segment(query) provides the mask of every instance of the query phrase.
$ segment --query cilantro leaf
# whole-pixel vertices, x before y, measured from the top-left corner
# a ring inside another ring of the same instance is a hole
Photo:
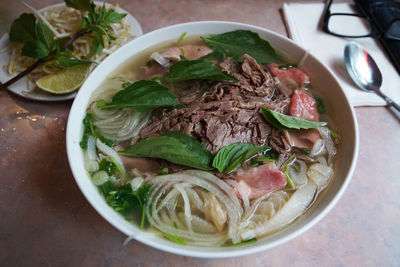
[[[98,188],[105,198],[108,205],[112,207],[117,211],[123,215],[127,217],[133,212],[134,218],[140,218],[140,226],[142,230],[145,224],[146,218],[146,206],[151,185],[147,184],[140,187],[134,192],[130,184],[126,184],[122,186],[118,187],[114,186],[111,181],[108,181]]]
[[[32,14],[23,13],[18,19],[14,20],[11,26],[9,34],[9,38],[11,42],[24,43],[30,40],[32,40],[36,39],[36,35],[35,28],[36,19],[34,15]]]
[[[87,144],[89,136],[92,136],[98,138],[109,147],[113,147],[114,146],[114,142],[104,137],[94,125],[93,126],[92,115],[89,113],[87,113],[82,122],[84,125],[84,132],[81,140],[80,145],[82,149],[87,149]]]

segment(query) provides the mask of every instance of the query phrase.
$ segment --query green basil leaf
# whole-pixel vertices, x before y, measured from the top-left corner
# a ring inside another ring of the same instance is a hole
[[[236,78],[224,72],[210,61],[202,59],[198,60],[183,60],[179,61],[171,66],[169,72],[164,75],[164,79],[168,82],[175,82],[189,80],[197,79],[214,80],[228,80],[237,81]]]
[[[101,52],[104,48],[104,42],[102,34],[97,34],[99,33],[95,34],[92,40],[92,44],[90,52],[88,55],[89,58]]]
[[[111,108],[130,108],[140,112],[147,112],[159,107],[163,106],[168,107],[178,107],[183,106],[176,99],[174,95],[170,92],[167,87],[161,85],[154,81],[142,80],[132,84],[126,88],[120,91],[112,97],[112,102],[108,103],[104,101],[100,102],[97,106],[104,109]]]
[[[68,36],[64,37],[62,37],[58,39],[55,40],[55,47],[58,52],[62,46],[68,41],[70,40],[70,37]],[[65,48],[65,50],[73,51],[73,43],[70,44],[70,45]]]
[[[230,57],[234,58],[237,61],[241,62],[243,54],[247,54],[254,58],[259,64],[276,62],[284,62],[283,58],[276,52],[269,42],[263,39],[256,33],[245,30],[235,30],[237,31],[228,32],[221,34],[217,34],[206,37],[201,37],[214,51],[212,55],[215,58],[221,61],[223,58]]]
[[[38,59],[43,58],[49,55],[50,53],[50,51],[44,43],[38,40],[30,40],[26,42],[22,50],[22,55],[27,56]]]
[[[34,15],[30,13],[23,13],[18,19],[14,20],[12,24],[11,25],[9,35],[9,40],[12,42],[24,43],[30,40],[32,40],[36,39],[35,24],[36,26],[36,19]]]
[[[111,9],[107,11],[106,12],[103,19],[102,23],[103,25],[105,24],[118,23],[128,14],[124,13],[118,13],[113,9]]]
[[[271,148],[267,146],[257,146],[252,144],[236,143],[224,147],[217,153],[213,160],[212,166],[218,169],[219,172],[229,173],[238,167],[247,160],[247,159],[260,152],[269,150]]]
[[[74,55],[67,52],[57,52],[56,57],[57,60],[59,64],[63,67],[71,67],[77,65],[88,65],[94,63],[90,61],[81,60],[75,57]]]
[[[274,162],[278,160],[278,155],[277,153],[273,151],[270,151],[266,153],[262,156],[258,157],[253,160],[256,162]]]
[[[269,109],[264,106],[261,107],[262,113],[266,121],[276,128],[281,129],[291,130],[308,129],[314,128],[327,125],[327,123],[325,122],[318,122],[310,121],[286,115],[273,111]]]
[[[53,33],[48,26],[43,23],[39,21],[36,24],[35,28],[36,36],[37,39],[46,45],[49,50],[52,50],[55,42],[54,39],[54,35]]]
[[[88,0],[65,0],[66,7],[67,6],[78,10],[86,11],[90,11],[90,6],[91,8],[90,2],[92,1]]]
[[[204,146],[203,144],[196,140],[196,139],[181,132],[168,132],[161,136],[147,138],[138,142],[127,150],[118,152],[123,155],[142,157],[160,158],[176,164],[182,165],[204,170],[212,170],[211,163],[213,156]]]

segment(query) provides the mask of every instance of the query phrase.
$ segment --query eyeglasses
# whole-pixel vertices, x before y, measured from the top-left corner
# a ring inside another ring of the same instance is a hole
[[[396,40],[400,40],[400,6],[392,1],[378,1],[370,5],[368,10],[363,10],[370,14],[369,16],[351,13],[331,13],[330,9],[333,1],[329,0],[326,3],[326,9],[323,18],[323,31],[329,34],[340,37],[351,38],[359,38],[384,36],[386,38]],[[390,21],[386,19],[387,17],[396,18]],[[374,17],[374,21],[370,20]]]

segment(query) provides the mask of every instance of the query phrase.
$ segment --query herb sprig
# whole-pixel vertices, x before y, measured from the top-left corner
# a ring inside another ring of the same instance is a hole
[[[61,67],[69,67],[80,64],[92,64],[87,60],[82,60],[75,57],[70,50],[73,43],[79,38],[85,35],[89,35],[92,39],[92,46],[88,58],[89,58],[100,52],[104,49],[103,36],[110,42],[116,38],[108,33],[111,28],[110,24],[120,22],[127,14],[118,13],[113,9],[106,10],[105,5],[98,7],[90,0],[65,0],[65,4],[69,7],[86,12],[82,17],[82,24],[80,30],[70,37],[56,39],[53,33],[48,26],[41,22],[36,20],[36,18],[33,14],[24,13],[12,23],[9,34],[9,41],[24,44],[22,51],[22,55],[37,59],[34,63],[14,77],[3,84],[0,83],[1,88],[6,88],[30,73],[39,66],[44,63],[55,60]]]

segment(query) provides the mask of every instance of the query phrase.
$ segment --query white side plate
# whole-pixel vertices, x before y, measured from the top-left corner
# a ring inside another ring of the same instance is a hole
[[[10,91],[22,97],[33,100],[44,101],[58,101],[72,99],[77,95],[77,91],[67,94],[59,95],[48,93],[44,91],[37,88],[30,91],[27,86],[28,86],[28,81],[27,77],[20,78],[20,80],[8,87]],[[10,59],[10,55],[8,47],[9,45],[9,38],[7,33],[1,37],[0,42],[0,63],[0,81],[4,83],[13,77],[9,75],[5,67],[8,63]],[[129,25],[131,25],[129,32],[132,35],[136,37],[141,36],[143,33],[140,25],[136,19],[132,15],[122,8],[118,7],[118,12],[127,14],[126,18]],[[66,5],[63,3],[52,5],[39,10],[40,12]],[[32,89],[35,85],[31,83],[29,85]],[[97,5],[101,5],[103,2],[96,2]],[[106,3],[107,8],[110,4]]]

